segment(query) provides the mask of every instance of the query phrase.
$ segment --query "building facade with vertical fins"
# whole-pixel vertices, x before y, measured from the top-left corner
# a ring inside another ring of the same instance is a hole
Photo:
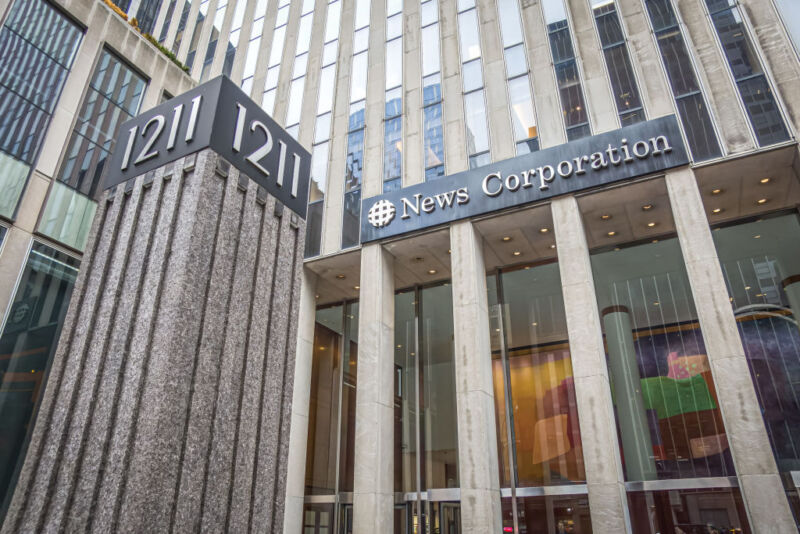
[[[103,212],[104,178],[123,122],[212,78],[227,75],[312,154],[296,344],[283,530],[287,534],[553,533],[796,532],[800,521],[800,6],[790,0],[0,0],[0,469],[0,496],[4,518],[14,493],[50,374],[69,304],[95,214]],[[280,528],[228,518],[225,523],[264,533]]]

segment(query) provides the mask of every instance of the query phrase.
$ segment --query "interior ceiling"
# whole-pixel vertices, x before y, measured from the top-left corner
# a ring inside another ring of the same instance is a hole
[[[357,299],[359,294],[360,272],[360,250],[354,250],[349,252],[308,262],[304,265],[318,276],[316,291],[317,305],[322,305],[346,300]]]
[[[556,257],[555,240],[549,204],[503,214],[478,221],[474,224],[484,239],[484,262],[487,270],[515,264],[537,262]]]
[[[449,228],[444,228],[439,230],[410,238],[388,243],[383,246],[394,256],[395,262],[394,266],[395,286],[398,289],[451,279]]]

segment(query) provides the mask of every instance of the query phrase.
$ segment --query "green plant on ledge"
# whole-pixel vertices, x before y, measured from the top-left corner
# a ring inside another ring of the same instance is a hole
[[[127,14],[110,0],[100,0],[104,3],[113,11],[124,19],[146,39],[187,74],[189,73],[189,68],[177,59],[174,53],[159,43],[158,40],[148,33],[143,33],[139,27],[137,19],[133,18],[129,20]]]

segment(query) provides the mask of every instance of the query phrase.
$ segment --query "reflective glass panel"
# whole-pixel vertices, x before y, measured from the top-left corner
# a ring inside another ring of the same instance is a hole
[[[480,58],[463,64],[462,72],[464,88],[464,92],[467,93],[483,87],[483,83],[481,69],[481,63]]]
[[[489,146],[488,129],[486,119],[486,114],[483,90],[480,90],[464,95],[468,154],[471,155],[488,150]]]
[[[397,14],[387,19],[386,28],[386,40],[390,40],[400,36],[402,33],[402,26],[403,18],[402,14]]]
[[[586,480],[565,313],[558,264],[553,262],[513,269],[488,277],[487,282],[492,348],[493,377],[501,487],[511,486],[511,477],[515,476],[517,486],[542,486],[581,483]],[[516,475],[512,474],[509,458],[514,458]]]
[[[475,9],[458,14],[459,33],[460,41],[461,59],[463,63],[481,56],[477,16]]]
[[[440,71],[440,58],[439,29],[438,24],[433,24],[422,29],[421,33],[422,37],[421,47],[422,59],[422,73],[423,77]]]
[[[402,83],[403,68],[402,70],[403,60],[402,39],[398,38],[386,43],[386,65],[390,67],[386,69],[385,89],[389,89],[400,86]]]
[[[39,232],[52,238],[57,241],[77,250],[83,251],[86,243],[97,206],[96,202],[61,183],[53,182],[45,207],[42,213],[38,228]]]
[[[420,14],[421,26],[424,27],[438,20],[438,0],[430,0],[426,2],[421,4],[420,10]]]
[[[416,314],[416,293],[413,289],[396,294],[394,303],[395,311],[395,404],[394,470],[395,492],[417,492],[417,464],[418,460],[417,423],[419,411],[417,391],[418,391],[417,325]]]
[[[424,108],[423,113],[424,125],[423,123],[424,134],[425,168],[435,167],[443,165],[444,161],[444,146],[442,116],[442,108],[441,103]]]
[[[350,102],[355,102],[366,98],[367,70],[367,52],[365,51],[353,56],[352,65]]]
[[[506,73],[509,78],[522,74],[527,73],[528,70],[526,57],[525,56],[524,45],[521,44],[505,50]]]
[[[528,76],[522,76],[508,81],[508,86],[515,140],[519,141],[537,136],[537,132],[535,121],[534,111]]]
[[[48,370],[54,354],[80,264],[78,260],[34,240],[11,303],[0,340],[0,365],[3,395],[0,399],[0,421],[2,425],[3,445],[0,449],[0,499],[5,500],[15,483],[18,463],[24,460],[29,432],[33,429],[38,408],[46,383]]]
[[[324,39],[326,43],[330,41],[338,38],[341,12],[341,1],[330,2],[328,7]]]
[[[402,117],[396,117],[385,121],[384,126],[384,151],[383,180],[387,181],[392,179],[401,177],[402,171]]]
[[[776,0],[776,4],[789,36],[793,43],[796,50],[800,52],[800,4],[794,0]]]
[[[582,494],[581,496],[565,496],[517,498],[517,518],[520,533],[531,534],[592,534],[591,521],[588,497]],[[503,498],[501,502],[502,508],[504,532],[513,532],[513,511],[511,498]]]
[[[497,5],[500,23],[502,38],[504,47],[508,47],[514,45],[523,41],[519,7],[516,0],[499,0]]]
[[[717,489],[704,489],[640,492],[628,492],[628,502],[633,532],[644,534],[679,533],[722,533],[751,534],[751,530],[744,505],[738,488],[721,488]]]

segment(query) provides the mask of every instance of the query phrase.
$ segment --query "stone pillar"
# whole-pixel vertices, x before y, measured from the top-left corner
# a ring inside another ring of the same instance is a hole
[[[361,271],[359,305],[359,352],[358,356],[356,408],[354,489],[353,498],[353,534],[389,533],[393,528],[394,479],[394,258],[377,243],[363,246],[361,252]]]
[[[567,324],[577,404],[593,532],[630,533],[631,529],[608,372],[593,277],[586,238],[578,205],[573,196],[554,200],[551,205]]]
[[[1,532],[42,531],[137,532],[246,531],[252,526],[277,533],[282,529],[294,355],[304,233],[304,223],[211,150],[206,149],[117,186],[117,194],[101,199],[17,487]]]
[[[681,248],[703,336],[727,436],[739,481],[741,493],[749,513],[750,525],[756,533],[794,532],[796,528],[778,472],[763,420],[741,340],[730,304],[726,286],[702,200],[693,172],[690,167],[667,173],[666,182]]]
[[[315,293],[317,276],[307,269],[303,269],[302,280],[297,323],[298,327],[292,408],[287,465],[286,499],[283,528],[283,533],[294,534],[302,532],[303,522],[303,505],[305,490],[305,476],[312,367],[316,304]]]
[[[502,532],[502,522],[494,400],[486,279],[482,239],[470,221],[453,223],[450,228],[455,350],[456,398],[458,417],[458,457],[461,503],[462,531],[466,534],[474,534]]]
[[[637,363],[629,311],[625,306],[612,306],[603,310],[602,315],[609,355],[609,365],[616,393],[617,407],[628,476],[629,480],[651,480],[657,478],[652,445],[641,389],[641,380]]]

